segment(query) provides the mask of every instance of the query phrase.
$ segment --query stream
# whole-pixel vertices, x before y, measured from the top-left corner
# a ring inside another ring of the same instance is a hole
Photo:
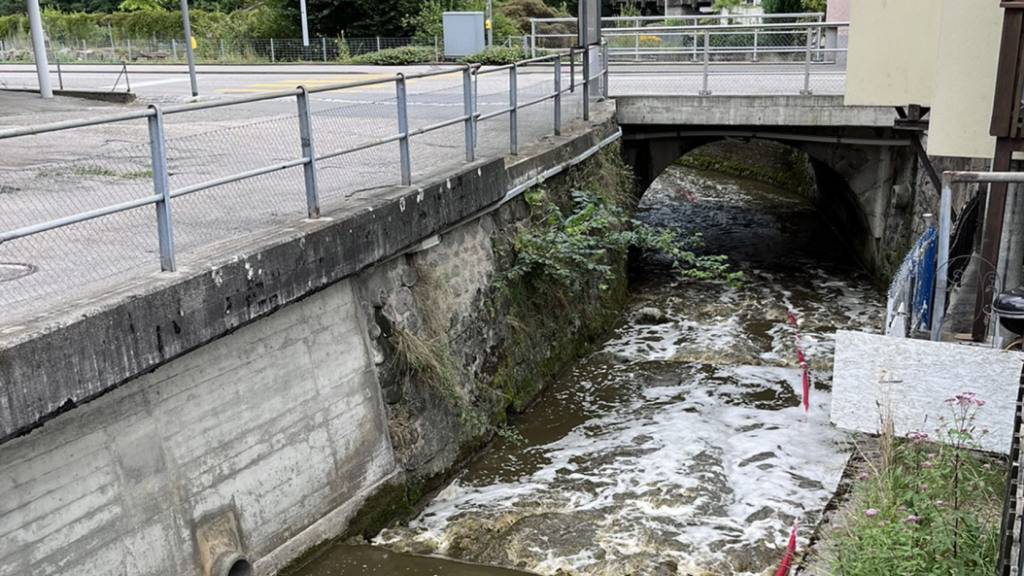
[[[656,257],[646,257],[632,273],[631,301],[622,322],[599,348],[548,388],[537,403],[514,421],[514,431],[504,435],[432,499],[413,522],[383,531],[371,546],[332,548],[307,565],[302,573],[310,576],[476,574],[496,576],[516,573],[509,570],[453,563],[432,556],[547,575],[691,575],[774,574],[795,519],[801,523],[799,545],[803,547],[836,488],[852,448],[845,435],[828,424],[833,331],[840,328],[879,331],[885,313],[883,296],[845,255],[821,217],[805,199],[756,182],[673,166],[647,191],[636,218],[650,224],[703,233],[707,252],[725,254],[746,277],[738,287],[682,280]],[[797,360],[797,338],[808,362],[811,386],[809,412],[802,408],[802,373]]]

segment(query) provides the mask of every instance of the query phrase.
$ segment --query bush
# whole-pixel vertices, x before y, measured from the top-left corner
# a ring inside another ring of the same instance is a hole
[[[365,54],[352,58],[349,63],[367,65],[403,65],[418,64],[434,62],[436,57],[433,47],[407,46],[378,51]]]
[[[527,58],[527,55],[521,47],[493,47],[486,49],[482,52],[462,58],[459,62],[488,65],[508,65]]]
[[[853,487],[853,507],[837,539],[833,562],[834,573],[863,576],[914,575],[961,575],[994,573],[997,559],[999,526],[1005,475],[1005,462],[977,453],[979,432],[975,425],[975,415],[984,402],[967,391],[947,400],[952,415],[940,419],[937,435],[945,444],[930,445],[928,433],[914,431],[906,443],[893,440],[891,418],[884,417],[878,459]]]

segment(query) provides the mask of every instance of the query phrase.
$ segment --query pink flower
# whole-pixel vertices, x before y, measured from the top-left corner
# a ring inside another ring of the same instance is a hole
[[[869,508],[864,511],[864,515],[867,517],[872,518],[878,515],[879,511],[878,510],[873,508]]]
[[[927,433],[920,431],[913,431],[908,434],[908,437],[913,443],[918,444],[922,443],[928,440],[929,437]]]
[[[920,517],[915,515],[909,515],[904,519],[904,523],[912,525],[917,525],[920,521]]]
[[[975,393],[971,392],[962,392],[946,400],[945,403],[952,405],[957,405],[964,408],[973,406],[978,407],[984,406],[985,401],[978,399]]]

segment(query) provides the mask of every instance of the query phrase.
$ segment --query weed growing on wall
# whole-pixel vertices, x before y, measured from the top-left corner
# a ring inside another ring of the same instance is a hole
[[[907,441],[894,440],[891,426],[883,426],[878,459],[853,487],[853,507],[834,547],[834,573],[840,575],[874,576],[907,575],[966,575],[995,573],[1005,468],[1002,462],[976,452],[978,437],[986,431],[976,429],[975,416],[985,403],[973,394],[965,392],[947,400],[950,414],[942,419],[934,432],[944,444],[932,444],[927,432],[912,433]]]

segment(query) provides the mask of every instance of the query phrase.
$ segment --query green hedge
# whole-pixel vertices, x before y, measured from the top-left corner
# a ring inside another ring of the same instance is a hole
[[[527,58],[528,57],[524,50],[520,47],[492,47],[478,53],[459,59],[463,63],[469,63],[489,65],[508,65]]]
[[[350,59],[349,62],[353,64],[378,65],[405,65],[435,62],[438,58],[433,48],[416,46],[409,46],[397,48],[387,49],[358,56]]]

